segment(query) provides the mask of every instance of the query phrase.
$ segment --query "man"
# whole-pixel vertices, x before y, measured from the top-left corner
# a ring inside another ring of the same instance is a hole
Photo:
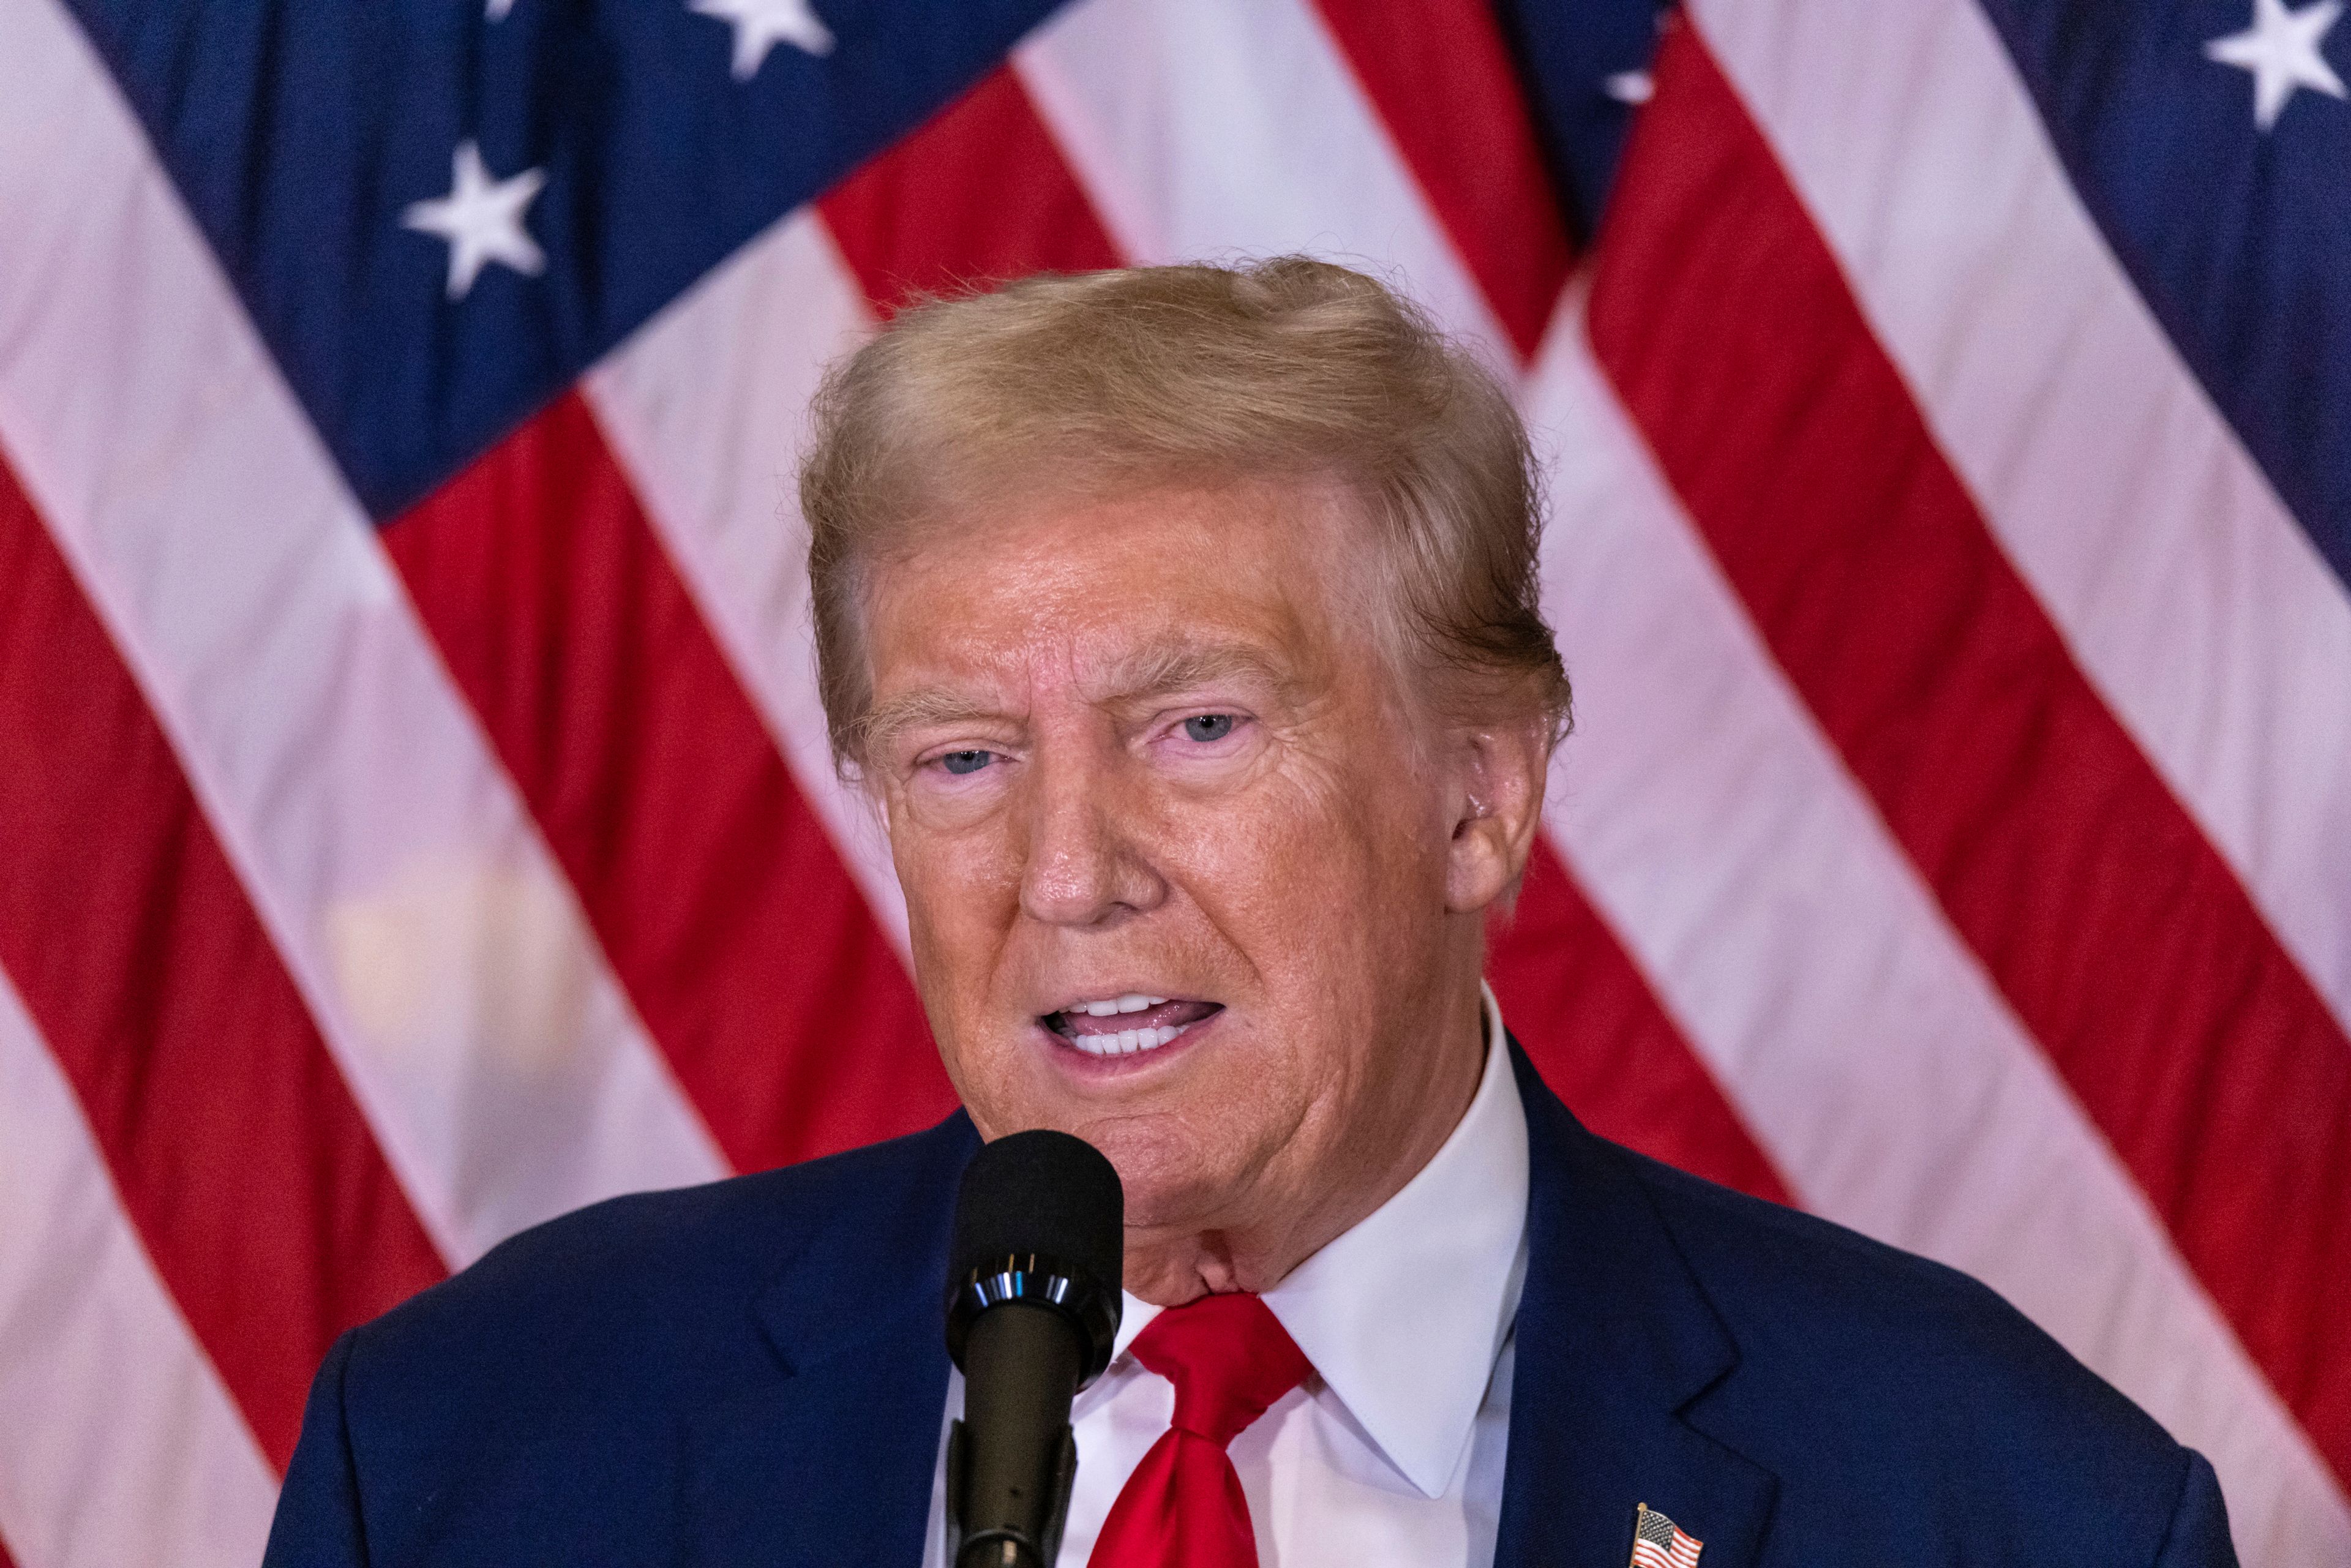
[[[1343,268],[1292,260],[1041,279],[909,311],[833,374],[802,481],[823,693],[837,755],[886,822],[927,1017],[968,1114],[898,1143],[705,1188],[619,1199],[536,1229],[336,1345],[319,1375],[269,1552],[271,1564],[940,1563],[942,1432],[961,1404],[939,1337],[947,1220],[959,1172],[980,1140],[1041,1125],[1088,1138],[1117,1166],[1127,1196],[1126,1310],[1113,1369],[1077,1403],[1078,1475],[1062,1561],[1106,1564],[1899,1564],[2041,1561],[2174,1567],[2233,1562],[2212,1471],[1980,1286],[1946,1270],[1653,1164],[1585,1133],[1532,1074],[1480,987],[1483,927],[1524,869],[1569,689],[1535,600],[1536,514],[1524,438],[1502,392],[1385,289]]]

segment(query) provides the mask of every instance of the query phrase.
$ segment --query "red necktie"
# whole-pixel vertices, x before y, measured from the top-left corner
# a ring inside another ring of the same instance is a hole
[[[1145,1367],[1170,1379],[1176,1389],[1174,1421],[1137,1466],[1113,1502],[1090,1558],[1090,1568],[1255,1568],[1259,1562],[1247,1500],[1225,1447],[1312,1371],[1311,1365],[1269,1308],[1254,1294],[1213,1295],[1162,1312],[1133,1341],[1132,1352]]]

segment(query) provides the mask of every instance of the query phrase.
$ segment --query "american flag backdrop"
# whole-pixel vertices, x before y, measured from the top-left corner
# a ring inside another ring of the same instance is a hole
[[[2338,0],[1698,0],[1667,16],[1641,0],[0,0],[0,1558],[30,1568],[253,1563],[313,1370],[331,1338],[539,1220],[618,1191],[713,1179],[924,1126],[952,1106],[914,996],[887,850],[827,760],[789,480],[816,375],[911,291],[1043,269],[1306,250],[1395,280],[1519,386],[1548,470],[1547,603],[1580,695],[1534,866],[1491,961],[1507,1019],[1556,1088],[1602,1133],[1977,1273],[2216,1463],[2249,1564],[2351,1564],[2351,137]]]

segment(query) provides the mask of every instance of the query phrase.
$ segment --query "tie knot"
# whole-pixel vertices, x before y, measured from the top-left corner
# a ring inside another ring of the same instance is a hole
[[[1310,1375],[1312,1367],[1270,1310],[1256,1295],[1235,1293],[1209,1296],[1161,1312],[1133,1342],[1132,1352],[1145,1367],[1169,1379],[1176,1391],[1173,1427],[1224,1446]]]

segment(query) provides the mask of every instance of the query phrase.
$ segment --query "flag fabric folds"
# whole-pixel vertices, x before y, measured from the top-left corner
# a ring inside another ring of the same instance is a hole
[[[2350,36],[2333,0],[1691,1],[1397,0],[0,0],[0,1553],[25,1568],[256,1561],[311,1372],[333,1337],[537,1221],[617,1192],[712,1179],[919,1128],[952,1108],[906,969],[904,914],[876,826],[829,764],[789,478],[820,371],[914,294],[1040,270],[1305,250],[1369,267],[1409,292],[1518,390],[1545,468],[1544,591],[1580,705],[1522,897],[1495,929],[1491,975],[1511,1026],[1552,1082],[1603,1134],[1978,1274],[2216,1464],[2247,1561],[2317,1566],[2351,1554],[2351,223],[2333,193],[2351,146]],[[1634,1558],[1681,1568],[1698,1543],[1644,1510]]]

